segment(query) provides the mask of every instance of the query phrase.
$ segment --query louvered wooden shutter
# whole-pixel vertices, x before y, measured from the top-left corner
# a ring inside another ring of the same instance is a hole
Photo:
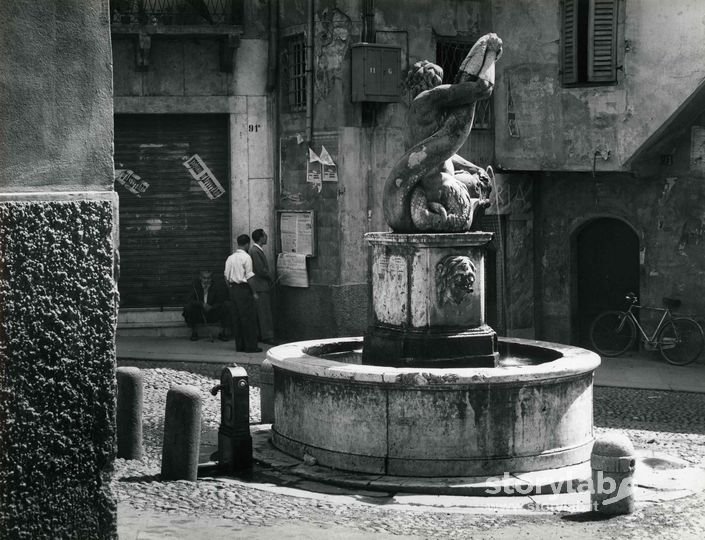
[[[588,76],[589,82],[611,82],[616,80],[616,32],[617,10],[617,0],[592,0],[589,22],[588,59]]]
[[[578,82],[577,54],[578,10],[578,0],[564,0],[563,5],[562,51],[562,78],[563,84],[573,84]]]

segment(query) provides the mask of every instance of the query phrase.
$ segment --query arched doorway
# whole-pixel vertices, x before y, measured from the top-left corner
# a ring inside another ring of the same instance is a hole
[[[589,327],[596,315],[607,309],[621,309],[625,307],[624,297],[629,292],[639,293],[639,238],[633,229],[624,221],[613,218],[598,218],[589,222],[576,232],[574,244],[574,259],[576,271],[573,317],[574,341],[583,346],[589,345]]]

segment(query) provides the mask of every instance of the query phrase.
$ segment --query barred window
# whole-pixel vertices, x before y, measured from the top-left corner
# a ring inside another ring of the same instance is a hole
[[[462,62],[472,48],[473,42],[449,38],[444,38],[438,37],[436,45],[436,62],[443,70],[443,84],[453,83]],[[473,129],[480,130],[490,130],[492,127],[492,103],[491,99],[477,101]]]
[[[617,16],[618,0],[562,0],[561,72],[563,84],[577,86],[616,82],[617,63],[616,58]]]
[[[286,93],[284,101],[288,108],[289,112],[296,112],[305,110],[306,104],[306,46],[304,34],[299,34],[286,38],[285,45],[282,49],[283,84],[283,88]]]

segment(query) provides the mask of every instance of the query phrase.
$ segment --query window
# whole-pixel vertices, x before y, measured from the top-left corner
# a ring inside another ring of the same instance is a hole
[[[282,54],[283,78],[283,87],[286,93],[284,102],[289,112],[297,112],[305,110],[306,106],[306,47],[304,34],[297,34],[286,39]]]
[[[437,37],[436,54],[436,63],[444,70],[443,83],[446,84],[454,82],[455,77],[462,62],[465,58],[472,47],[473,43],[468,41],[444,38]],[[491,99],[476,102],[475,116],[473,126],[473,130],[490,130],[492,127],[492,103]]]
[[[616,83],[616,62],[617,6],[618,0],[563,0],[561,55],[563,85],[586,85]]]

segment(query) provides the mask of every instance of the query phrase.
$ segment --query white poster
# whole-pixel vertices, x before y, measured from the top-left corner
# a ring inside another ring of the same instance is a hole
[[[314,251],[314,244],[313,211],[305,212],[282,212],[280,216],[280,230],[281,250],[285,253],[297,253],[305,255],[313,255]]]
[[[140,176],[135,174],[134,171],[127,169],[117,169],[114,171],[115,175],[115,181],[124,187],[128,191],[140,197],[140,194],[145,192],[149,187],[149,183],[142,180]]]
[[[309,287],[306,264],[306,255],[297,253],[280,253],[277,258],[277,280],[281,285],[293,287]]]
[[[337,167],[325,146],[322,146],[321,154],[320,155],[320,159],[322,166],[322,180],[325,182],[338,182]]]
[[[182,163],[187,169],[191,175],[199,184],[203,190],[210,199],[215,199],[221,196],[226,192],[210,169],[205,164],[198,154],[195,154]]]
[[[322,166],[320,158],[310,147],[309,149],[309,158],[307,162],[307,182],[313,184],[319,193],[322,189]]]

